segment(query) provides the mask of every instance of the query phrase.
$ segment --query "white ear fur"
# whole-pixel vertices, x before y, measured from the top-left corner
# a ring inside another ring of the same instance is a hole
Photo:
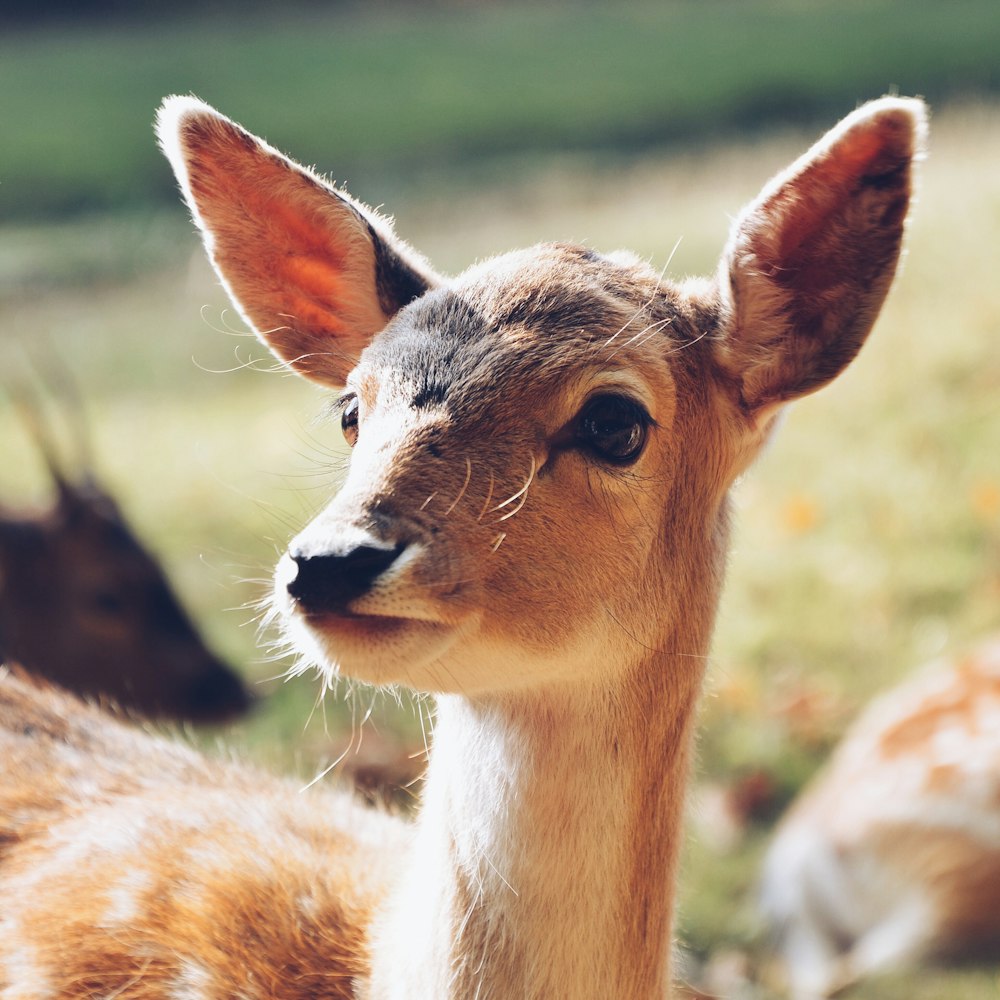
[[[165,98],[156,113],[154,128],[159,146],[170,163],[182,192],[187,200],[191,188],[189,180],[187,163],[182,150],[181,139],[184,120],[198,116],[211,117],[222,117],[214,108],[194,96],[172,95]],[[189,203],[189,207],[197,223],[201,226],[197,205]]]

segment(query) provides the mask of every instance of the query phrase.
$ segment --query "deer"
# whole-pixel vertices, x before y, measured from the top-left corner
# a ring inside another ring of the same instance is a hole
[[[829,762],[782,819],[764,860],[760,898],[787,984],[796,1000],[822,999],[866,977],[932,960],[996,956],[1000,935],[1000,636],[991,636],[963,655],[930,663],[873,701],[848,729]]]
[[[14,393],[55,490],[55,500],[48,509],[0,510],[0,658],[83,695],[100,698],[143,717],[206,723],[227,722],[245,713],[254,701],[239,675],[211,652],[178,600],[162,567],[130,526],[119,505],[93,471],[80,413],[74,413],[81,467],[74,476],[60,460],[38,403],[20,391]]]
[[[446,278],[395,235],[389,221],[194,97],[172,97],[158,113],[158,136],[219,276],[245,320],[286,367],[332,392],[351,454],[343,484],[328,506],[291,540],[275,571],[272,605],[286,637],[322,677],[409,688],[434,699],[434,732],[422,802],[412,823],[363,806],[334,788],[267,777],[233,760],[212,761],[10,677],[0,687],[6,787],[0,812],[0,963],[11,997],[318,997],[387,1000],[661,998],[668,996],[675,882],[697,699],[706,667],[727,549],[730,487],[766,442],[784,405],[826,385],[858,354],[897,271],[926,118],[922,101],[888,97],[860,107],[771,182],[738,217],[714,277],[671,281],[633,255],[558,242],[503,254]]]

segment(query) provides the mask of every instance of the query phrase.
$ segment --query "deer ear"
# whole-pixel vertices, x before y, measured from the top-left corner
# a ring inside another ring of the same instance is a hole
[[[759,421],[777,405],[814,391],[833,379],[858,353],[878,314],[897,267],[910,198],[912,163],[922,149],[926,128],[925,106],[918,100],[886,98],[867,104],[845,119],[785,172],[776,177],[737,219],[721,264],[719,280],[723,303],[724,333],[716,345],[718,363],[740,391],[741,403]]]
[[[157,133],[220,278],[245,319],[278,357],[302,375],[328,385],[341,386],[363,348],[399,308],[421,295],[439,281],[422,258],[394,236],[390,223],[195,98],[171,97],[164,102],[157,116]]]

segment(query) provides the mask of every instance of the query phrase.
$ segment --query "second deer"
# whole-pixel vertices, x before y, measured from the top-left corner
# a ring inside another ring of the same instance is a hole
[[[877,699],[850,728],[830,762],[781,823],[766,860],[762,888],[763,909],[774,930],[787,981],[796,1000],[817,1000],[869,975],[910,965],[922,960],[977,956],[1000,957],[1000,637],[994,637],[972,652],[945,664],[936,663]]]
[[[83,695],[108,698],[119,706],[148,716],[199,722],[222,722],[244,713],[252,700],[240,677],[209,650],[174,593],[161,566],[128,524],[116,502],[87,466],[72,477],[59,462],[53,442],[45,432],[37,406],[31,406],[26,419],[56,490],[56,501],[48,510],[0,511],[0,657]],[[80,446],[80,458],[90,450]]]
[[[325,792],[299,796],[285,785],[124,732],[95,715],[8,682],[0,713],[9,751],[0,884],[0,958],[11,995],[22,997],[330,997],[375,1000],[652,1000],[668,993],[674,885],[694,720],[723,575],[731,485],[767,440],[781,406],[828,383],[856,356],[880,311],[899,257],[925,115],[919,102],[886,98],[856,111],[770,184],[739,217],[715,277],[671,284],[634,256],[554,243],[500,256],[451,279],[435,273],[380,217],[198,101],[177,97],[160,113],[160,135],[213,260],[243,314],[280,359],[307,378],[337,390],[343,429],[353,449],[346,483],[327,509],[293,540],[277,571],[275,605],[296,645],[321,671],[435,694],[436,724],[424,802],[412,829]]]

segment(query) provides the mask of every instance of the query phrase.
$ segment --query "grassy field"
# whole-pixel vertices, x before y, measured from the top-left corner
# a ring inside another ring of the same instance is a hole
[[[739,486],[736,543],[704,708],[699,779],[684,877],[681,934],[695,961],[730,979],[721,995],[765,999],[772,995],[751,983],[762,957],[750,893],[768,822],[722,839],[709,806],[713,794],[752,773],[766,774],[780,806],[819,764],[859,705],[924,659],[954,649],[1000,623],[1000,294],[994,277],[1000,239],[1000,107],[968,105],[937,114],[906,266],[871,344],[837,386],[794,407],[772,448]],[[271,696],[264,711],[226,737],[264,759],[309,774],[340,752],[353,715],[368,712],[366,694],[351,709],[331,699],[307,724],[316,686],[267,680],[284,669],[258,653],[250,610],[282,542],[328,497],[342,464],[338,430],[319,419],[324,397],[300,382],[273,373],[256,341],[241,334],[178,209],[168,214],[0,229],[0,265],[16,269],[26,247],[32,270],[50,272],[44,292],[35,278],[8,282],[0,307],[7,370],[19,368],[17,342],[58,355],[75,369],[88,395],[101,472],[166,560],[215,643]],[[733,212],[775,170],[804,148],[805,136],[779,132],[751,142],[717,144],[682,156],[653,151],[634,161],[603,165],[567,154],[541,161],[529,177],[474,193],[468,183],[451,193],[426,187],[394,205],[398,229],[445,269],[456,270],[474,258],[544,238],[579,239],[605,249],[630,245],[662,267],[675,246],[670,274],[701,273],[712,266]],[[854,1000],[980,1000],[997,995],[996,971],[971,969],[895,977],[852,992]],[[0,458],[4,502],[38,502],[47,490],[36,459],[11,414],[0,408]],[[375,725],[414,730],[412,710],[376,699]]]
[[[0,82],[8,140],[0,151],[0,356],[5,379],[21,376],[26,350],[42,358],[55,353],[74,370],[88,397],[100,473],[162,555],[211,640],[268,695],[261,712],[226,738],[252,756],[310,775],[341,753],[359,716],[390,734],[416,732],[413,707],[362,693],[350,704],[329,697],[317,713],[315,684],[275,680],[286,667],[259,650],[252,608],[286,539],[327,499],[344,465],[339,430],[320,418],[325,398],[297,380],[273,373],[264,351],[243,331],[211,276],[149,135],[152,111],[164,93],[193,91],[397,215],[397,229],[447,272],[488,254],[544,239],[576,239],[603,249],[630,246],[676,276],[711,269],[735,210],[822,129],[862,99],[892,89],[938,97],[999,90],[1000,23],[993,0],[886,0],[645,3],[608,8],[577,3],[399,7],[290,15],[280,25],[258,18],[22,32],[0,36]],[[774,815],[724,837],[711,803],[746,776],[766,777],[773,813],[803,785],[864,701],[926,659],[1000,626],[1000,293],[995,276],[1000,224],[1000,104],[943,103],[936,117],[905,269],[872,342],[835,387],[794,407],[772,447],[739,487],[735,547],[709,681],[680,915],[693,977],[714,976],[727,1000],[773,1000],[755,981],[764,955],[751,904],[754,876]],[[970,969],[894,977],[853,991],[849,1000],[981,1000],[998,995],[996,970]],[[0,395],[0,504],[40,504],[49,490],[36,455]],[[822,122],[807,135],[795,130],[805,120]]]
[[[143,204],[172,197],[172,181],[149,141],[149,122],[163,94],[195,92],[308,161],[332,167],[365,199],[379,200],[422,175],[482,157],[574,148],[622,150],[746,131],[768,123],[813,121],[894,89],[938,100],[957,94],[1000,90],[996,53],[1000,50],[1000,24],[994,0],[720,0],[629,0],[609,6],[578,0],[535,3],[336,5],[326,11],[286,9],[280,18],[226,14],[92,27],[80,22],[58,29],[0,32],[0,83],[7,140],[0,151],[0,220]]]

